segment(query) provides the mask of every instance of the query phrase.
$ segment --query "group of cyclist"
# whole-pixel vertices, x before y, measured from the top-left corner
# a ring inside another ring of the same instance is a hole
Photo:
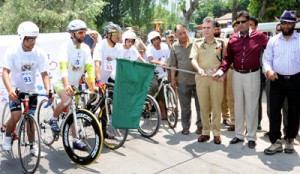
[[[84,41],[88,28],[85,22],[76,18],[70,22],[67,27],[67,31],[70,35],[70,40],[62,44],[59,53],[59,62],[60,72],[56,79],[55,83],[50,83],[50,79],[48,73],[49,71],[46,54],[41,49],[36,46],[36,40],[39,34],[39,28],[35,23],[28,21],[21,23],[18,28],[18,34],[22,43],[7,50],[5,54],[3,69],[3,81],[9,96],[9,105],[11,112],[11,117],[6,126],[6,132],[3,141],[2,149],[9,152],[12,148],[12,133],[21,116],[21,101],[22,97],[17,96],[15,89],[19,87],[21,91],[32,92],[36,92],[36,87],[37,80],[35,76],[36,72],[41,72],[44,87],[48,95],[51,88],[50,84],[55,84],[53,88],[59,96],[61,100],[57,105],[51,118],[49,124],[53,133],[60,133],[60,128],[58,125],[58,117],[68,105],[70,99],[78,89],[79,83],[82,75],[86,73],[90,81],[90,90],[98,91],[99,87],[103,88],[106,82],[114,82],[116,67],[116,58],[128,59],[134,61],[146,62],[144,54],[145,50],[149,63],[166,66],[170,54],[168,45],[162,42],[161,34],[156,31],[149,32],[148,39],[150,44],[146,47],[140,38],[137,37],[132,27],[128,27],[123,33],[120,26],[109,21],[105,26],[102,40],[98,40],[95,48],[90,48]],[[161,67],[157,67],[150,88],[149,93],[153,95],[158,91],[158,80],[166,70]],[[87,145],[77,139],[73,134],[73,148],[79,150],[85,150]],[[38,101],[36,97],[30,99],[30,109],[32,113],[35,113]],[[166,120],[166,110],[161,97],[157,98],[162,111],[162,118]],[[35,153],[37,147],[32,147],[31,154]],[[109,137],[105,130],[103,133],[105,138]],[[163,94],[158,95],[163,96]]]

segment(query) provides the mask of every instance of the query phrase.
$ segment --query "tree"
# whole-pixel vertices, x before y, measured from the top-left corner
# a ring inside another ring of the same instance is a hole
[[[101,29],[106,22],[111,21],[118,24],[122,27],[131,26],[136,26],[139,28],[147,28],[147,26],[153,18],[155,0],[141,0],[137,1],[127,0],[104,0],[108,3],[107,4],[104,8],[104,13],[99,14],[97,17],[97,27],[101,32],[102,30]]]
[[[232,7],[232,20],[233,22],[236,18],[237,14],[238,3],[238,0],[233,0]]]
[[[95,16],[101,13],[103,8],[105,4],[102,0],[87,0],[83,1],[69,0],[47,0],[49,1],[41,0],[5,0],[5,1],[0,12],[0,34],[15,34],[18,26],[21,22],[26,21],[31,21],[35,23],[39,26],[41,32],[59,32],[66,31],[67,24],[73,19],[77,19],[76,18],[84,20],[90,28],[95,28]]]
[[[284,0],[286,1],[278,0],[274,0],[270,1],[264,0],[250,0],[250,2],[248,8],[249,11],[251,16],[258,16],[261,21],[266,21],[268,22],[273,21],[275,20],[275,16],[280,16],[283,12],[285,10],[295,10],[299,11],[300,9],[300,4],[298,1],[292,0]]]
[[[198,6],[199,4],[199,0],[189,0],[190,6],[187,10],[186,7],[186,0],[182,0],[180,4],[180,7],[183,13],[184,18],[183,20],[183,24],[187,26],[188,26],[189,23],[192,16],[194,12]]]

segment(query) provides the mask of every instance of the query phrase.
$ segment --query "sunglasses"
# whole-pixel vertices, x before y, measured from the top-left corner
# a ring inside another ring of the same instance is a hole
[[[30,42],[35,42],[37,37],[28,37],[24,38],[25,41]]]
[[[293,22],[281,21],[280,24],[283,25],[291,25],[295,23]]]
[[[247,22],[249,20],[244,20],[240,21],[236,21],[236,24],[238,24],[242,23],[243,24]]]
[[[119,36],[121,34],[118,32],[112,32],[111,35],[114,36]]]
[[[81,30],[79,31],[74,32],[78,34],[81,35],[85,35],[86,33],[86,31]]]

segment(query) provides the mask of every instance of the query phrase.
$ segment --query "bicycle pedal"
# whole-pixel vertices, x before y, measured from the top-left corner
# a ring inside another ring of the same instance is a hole
[[[56,133],[52,136],[54,136],[54,140],[57,141],[59,140],[59,135],[60,134]]]

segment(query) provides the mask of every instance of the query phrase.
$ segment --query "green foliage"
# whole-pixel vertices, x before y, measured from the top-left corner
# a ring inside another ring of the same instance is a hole
[[[262,19],[260,20],[267,22],[275,21],[275,16],[280,16],[283,12],[285,10],[297,10],[299,13],[300,9],[300,2],[299,2],[295,0],[274,0],[270,1],[268,0],[267,3],[266,8],[266,12]],[[259,12],[262,5],[262,0],[250,0],[250,5],[249,3],[248,9],[250,13],[250,15],[254,16],[258,16]]]
[[[72,20],[77,18],[84,20],[87,24],[89,28],[95,28],[95,16],[101,13],[102,9],[105,4],[102,0],[86,0],[84,1],[68,0],[18,0],[6,0],[1,9],[0,14],[0,34],[15,34],[18,26],[21,22],[26,21],[32,21],[36,23],[39,27],[41,32],[59,32],[66,31],[66,27],[68,23]]]

